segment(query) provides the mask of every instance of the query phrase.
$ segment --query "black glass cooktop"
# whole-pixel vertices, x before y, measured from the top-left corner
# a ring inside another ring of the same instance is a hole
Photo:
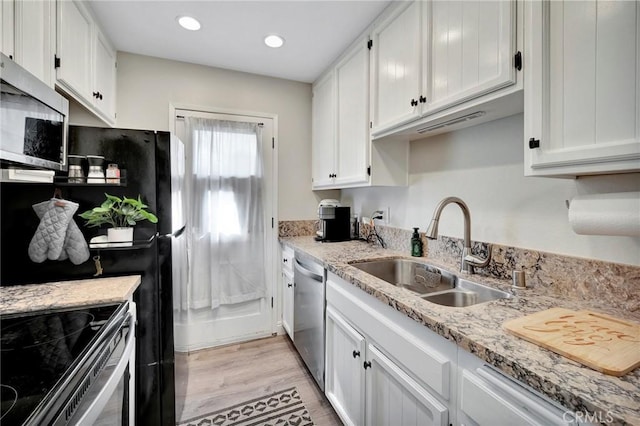
[[[69,372],[80,357],[90,347],[101,329],[117,309],[119,305],[106,306],[53,312],[6,316],[0,317],[0,425],[22,425],[39,406],[44,406],[56,387]]]

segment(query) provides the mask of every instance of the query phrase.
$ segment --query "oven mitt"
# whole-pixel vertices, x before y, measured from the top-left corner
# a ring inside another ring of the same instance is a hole
[[[71,219],[68,226],[62,252],[58,260],[62,261],[68,258],[73,264],[78,265],[87,261],[90,256],[88,245],[80,229],[73,219]]]
[[[63,260],[68,258],[75,264],[81,264],[89,258],[89,253],[87,245],[81,232],[73,220],[73,214],[78,210],[78,204],[66,200],[52,199],[32,206],[37,216],[41,219],[38,227],[30,243],[28,251],[30,259],[36,263],[40,263],[47,259],[54,260]]]

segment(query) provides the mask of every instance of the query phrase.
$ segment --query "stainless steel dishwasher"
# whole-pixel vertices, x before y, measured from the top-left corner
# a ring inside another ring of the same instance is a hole
[[[293,340],[295,346],[320,388],[324,391],[324,363],[325,341],[325,286],[326,276],[324,268],[317,263],[296,257],[294,264],[294,332]]]

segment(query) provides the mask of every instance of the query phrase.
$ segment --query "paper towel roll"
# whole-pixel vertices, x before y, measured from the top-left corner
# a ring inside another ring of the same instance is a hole
[[[640,192],[626,192],[622,193],[614,193],[579,196],[572,199],[569,209],[569,221],[573,229],[577,234],[586,235],[600,235],[640,237]]]

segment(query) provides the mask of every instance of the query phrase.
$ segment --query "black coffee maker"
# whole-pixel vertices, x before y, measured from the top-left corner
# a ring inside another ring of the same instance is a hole
[[[328,205],[321,202],[318,208],[318,216],[320,225],[320,229],[317,233],[316,240],[326,242],[333,242],[346,241],[351,239],[350,215],[350,207],[342,207],[334,205]]]

